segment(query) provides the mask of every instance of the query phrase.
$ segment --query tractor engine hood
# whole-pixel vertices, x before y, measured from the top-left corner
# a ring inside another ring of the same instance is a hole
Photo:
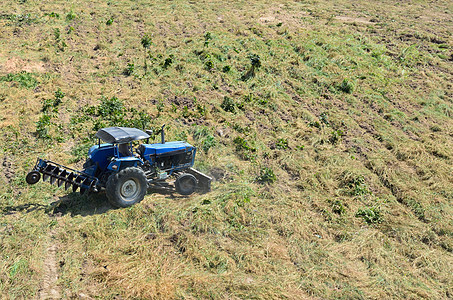
[[[195,148],[188,143],[183,141],[175,141],[173,142],[167,142],[164,144],[144,144],[140,145],[140,151],[145,157],[150,156],[156,156],[175,155],[173,154],[188,152]]]

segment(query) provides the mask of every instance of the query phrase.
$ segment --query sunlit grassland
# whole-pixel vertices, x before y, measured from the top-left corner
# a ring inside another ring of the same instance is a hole
[[[414,3],[326,1],[238,1],[231,3],[212,1],[55,1],[51,4],[28,0],[2,2],[0,18],[0,159],[3,167],[0,177],[0,255],[0,296],[8,298],[30,298],[39,295],[45,270],[43,263],[49,243],[57,243],[58,286],[63,297],[96,296],[103,298],[301,298],[452,298],[451,280],[453,239],[452,130],[452,5],[447,1]],[[132,126],[156,129],[167,123],[167,139],[187,140],[198,148],[196,168],[216,177],[211,193],[187,197],[150,191],[142,203],[127,209],[111,209],[102,195],[84,197],[41,183],[29,187],[23,179],[38,155],[79,169],[96,130],[104,126]]]

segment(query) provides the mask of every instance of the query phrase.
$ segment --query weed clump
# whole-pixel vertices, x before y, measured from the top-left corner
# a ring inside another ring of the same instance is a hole
[[[31,73],[28,73],[24,71],[22,71],[22,72],[14,74],[8,74],[5,76],[0,77],[0,81],[9,82],[16,82],[22,87],[29,89],[34,88],[37,86],[38,82]]]
[[[414,67],[418,65],[422,64],[422,57],[419,50],[419,46],[417,44],[413,44],[413,45],[407,47],[403,49],[397,58],[400,63],[404,66],[409,67]]]
[[[328,113],[326,112],[322,112],[319,117],[320,121],[326,125],[326,126],[330,126],[329,118],[328,117]]]
[[[45,139],[49,139],[51,138],[49,134],[49,127],[51,124],[51,117],[47,114],[43,114],[39,119],[36,124],[36,133],[39,138]]]
[[[148,54],[147,51],[150,47],[152,45],[152,41],[151,37],[147,34],[146,34],[142,37],[141,42],[141,43],[144,49],[144,64],[145,74],[146,74],[148,67],[147,62],[147,58]]]
[[[202,148],[205,153],[208,153],[209,149],[215,146],[217,143],[213,135],[209,135],[205,137],[202,144]]]
[[[8,20],[14,24],[11,24],[17,26],[30,25],[36,23],[38,23],[38,18],[32,16],[32,15],[28,13],[26,14],[16,14],[18,15],[10,14],[4,14],[0,15],[0,18]]]
[[[241,125],[234,123],[231,127],[235,130],[240,133],[247,134],[251,131],[250,127],[241,126]]]
[[[114,96],[112,98],[102,97],[101,102],[98,106],[90,106],[83,111],[84,117],[77,119],[79,122],[92,118],[94,124],[92,129],[96,131],[102,128],[110,126],[119,126],[141,128],[145,128],[150,124],[151,118],[145,111],[132,108],[126,108],[121,100]]]
[[[166,58],[162,66],[163,69],[167,69],[169,67],[173,64],[173,57],[175,56],[171,55],[167,58]]]
[[[221,105],[221,108],[227,112],[235,113],[236,107],[236,102],[235,104],[234,100],[227,96],[225,96]]]
[[[381,211],[378,207],[368,207],[360,209],[359,209],[355,215],[356,217],[360,217],[361,218],[368,224],[379,224],[383,222],[383,219]]]
[[[411,208],[411,209],[417,218],[423,221],[425,220],[425,210],[421,204],[415,200],[411,199],[408,199],[405,204]]]
[[[52,12],[50,13],[45,13],[44,16],[47,16],[58,19],[60,18],[60,15],[58,13]]]
[[[71,10],[66,16],[66,20],[69,21],[74,20],[76,18],[76,14]]]
[[[213,71],[213,70],[215,66],[213,59],[213,57],[217,58],[219,61],[223,61],[223,59],[220,55],[216,54],[212,54],[212,55],[206,51],[202,50],[200,51],[196,50],[195,49],[194,54],[198,56],[203,63],[205,70],[209,71]]]
[[[206,154],[212,147],[216,146],[217,143],[214,136],[211,133],[208,127],[201,127],[196,129],[193,135],[194,139],[201,143],[201,148]]]
[[[212,34],[210,32],[206,32],[204,36],[204,46],[207,47],[209,46],[210,40],[212,40]]]
[[[329,136],[329,141],[331,144],[335,144],[340,141],[341,137],[345,136],[344,135],[344,132],[341,130],[334,130],[333,132],[332,130],[330,137]]]
[[[261,66],[261,61],[259,55],[255,54],[253,54],[249,56],[249,57],[251,64],[251,66],[247,72],[241,76],[241,80],[244,81],[246,81],[254,77],[255,77],[256,72]]]
[[[36,123],[36,134],[38,138],[47,139],[51,139],[50,130],[50,126],[55,123],[52,123],[52,117],[58,113],[58,108],[61,103],[63,98],[64,98],[65,94],[59,87],[54,93],[54,99],[44,99],[42,109],[42,114],[39,119]],[[58,138],[61,139],[61,137]]]
[[[337,84],[337,89],[342,92],[349,94],[351,94],[353,92],[354,88],[353,82],[345,78],[338,86]]]
[[[277,149],[279,149],[283,150],[288,149],[288,140],[283,138],[279,138],[281,139],[278,139],[275,145]]]
[[[105,97],[101,97],[101,104],[97,107],[92,106],[93,112],[94,115],[109,118],[117,116],[122,114],[124,107],[124,106],[123,102],[116,97],[113,97],[109,99]]]
[[[321,124],[317,121],[310,121],[308,124],[309,127],[314,127],[319,129],[320,127],[321,129]]]
[[[253,159],[257,156],[254,153],[256,152],[256,148],[250,145],[249,144],[244,138],[240,137],[236,137],[233,141],[236,147],[237,152],[241,158],[247,160]]]
[[[206,60],[204,64],[206,69],[208,70],[212,70],[214,68],[214,64],[212,60]]]
[[[152,45],[152,41],[151,37],[147,34],[146,34],[142,37],[141,42],[142,46],[146,49],[147,49]]]
[[[58,88],[57,91],[54,92],[55,99],[54,102],[54,106],[59,106],[57,105],[61,104],[62,100],[61,100],[65,95],[65,93],[60,90],[62,89]]]
[[[81,160],[85,159],[89,149],[93,144],[92,140],[89,138],[85,137],[71,149],[71,153],[73,157],[71,160],[71,163],[75,163]]]
[[[365,179],[363,175],[358,175],[358,176],[353,174],[348,171],[346,171],[341,175],[342,179],[340,186],[344,188],[342,189],[344,193],[353,196],[358,196],[362,195],[371,194],[366,184]]]
[[[54,31],[55,46],[57,47],[57,50],[64,52],[67,45],[63,38],[62,39],[61,33],[59,28],[55,28]]]
[[[276,176],[271,168],[266,167],[262,167],[264,168],[261,168],[259,176],[256,178],[257,182],[264,184],[265,183],[273,183],[277,180]]]
[[[51,108],[53,111],[54,112],[58,112],[58,106],[62,103],[62,99],[65,95],[66,94],[62,92],[60,88],[58,88],[56,92],[55,90],[54,97],[54,99],[45,99],[43,102],[42,112],[47,113],[51,112]]]
[[[236,150],[238,151],[245,150],[255,152],[256,150],[256,149],[248,145],[247,141],[241,137],[237,137],[234,139],[234,143],[236,146]]]
[[[126,68],[124,69],[123,74],[127,76],[129,76],[133,74],[135,70],[135,66],[134,63],[128,63]]]
[[[346,211],[346,210],[341,200],[337,200],[333,201],[329,201],[331,202],[331,207],[333,212],[339,215],[343,215]]]

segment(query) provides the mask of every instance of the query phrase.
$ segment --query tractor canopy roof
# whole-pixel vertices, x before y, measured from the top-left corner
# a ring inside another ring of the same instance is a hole
[[[144,139],[151,137],[146,133],[141,130],[135,128],[119,127],[110,127],[101,129],[97,132],[95,136],[100,139],[107,143],[116,144],[128,143],[132,141]]]

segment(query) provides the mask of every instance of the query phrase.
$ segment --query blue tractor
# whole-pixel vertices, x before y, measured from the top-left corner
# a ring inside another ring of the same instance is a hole
[[[64,185],[65,189],[72,187],[73,193],[79,189],[80,193],[95,192],[104,190],[110,203],[117,207],[128,207],[143,200],[148,188],[153,186],[174,190],[183,195],[190,195],[196,190],[203,192],[210,191],[211,181],[210,177],[192,168],[196,152],[196,148],[184,141],[165,142],[164,124],[161,130],[161,143],[148,144],[151,131],[143,131],[135,128],[117,127],[110,127],[99,130],[95,135],[98,139],[98,144],[91,147],[88,152],[88,157],[83,166],[84,170],[80,171],[69,168],[48,160],[38,159],[33,170],[27,174],[26,179],[27,183],[34,184],[40,180],[42,173],[43,181],[49,180],[51,184]],[[139,145],[134,151],[132,141],[146,140],[146,142]],[[171,178],[176,179],[172,183],[167,180]]]

